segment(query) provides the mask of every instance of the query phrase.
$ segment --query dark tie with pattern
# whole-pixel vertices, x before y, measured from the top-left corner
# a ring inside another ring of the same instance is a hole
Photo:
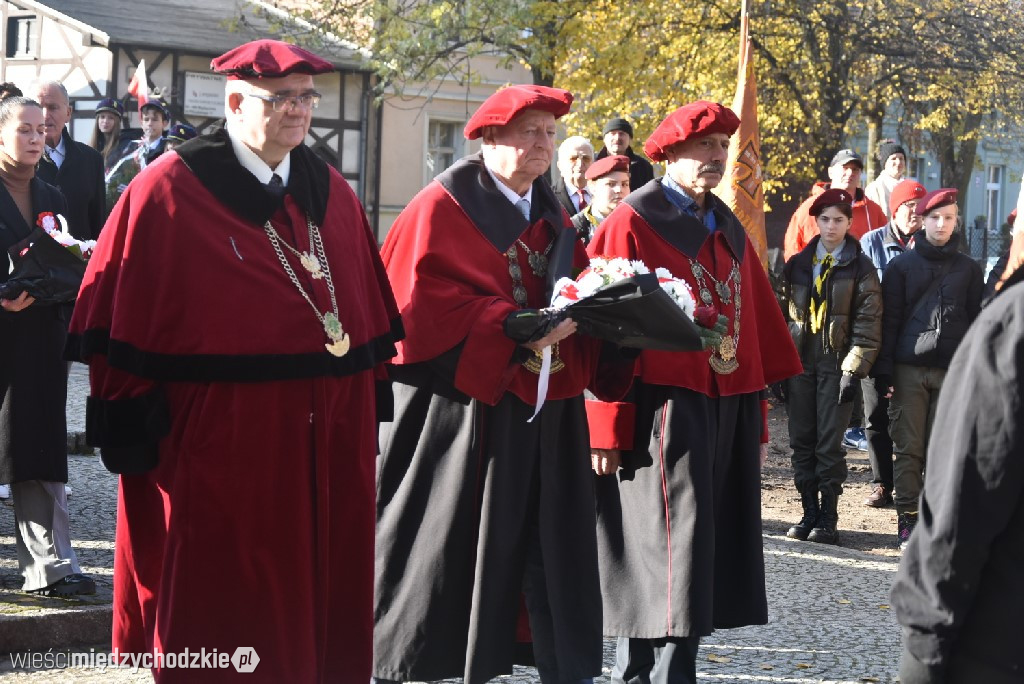
[[[283,197],[286,191],[286,187],[284,186],[282,178],[277,174],[275,173],[265,187],[266,187],[269,194],[273,197],[279,200]]]

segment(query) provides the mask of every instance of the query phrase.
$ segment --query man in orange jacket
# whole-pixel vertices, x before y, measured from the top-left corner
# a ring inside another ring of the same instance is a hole
[[[853,149],[841,149],[833,158],[828,169],[829,183],[821,182],[815,184],[810,195],[798,208],[791,219],[786,232],[784,243],[784,256],[787,261],[794,255],[803,249],[819,231],[815,219],[809,213],[810,206],[818,195],[830,188],[845,190],[853,196],[853,218],[848,234],[858,240],[868,231],[886,225],[887,219],[885,212],[878,204],[867,198],[859,185],[863,167],[863,159]]]

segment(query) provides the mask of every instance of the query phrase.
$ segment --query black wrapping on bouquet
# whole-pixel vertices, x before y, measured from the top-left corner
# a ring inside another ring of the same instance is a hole
[[[28,237],[9,249],[14,266],[7,281],[0,286],[0,297],[7,299],[17,298],[23,291],[34,297],[37,304],[54,304],[75,301],[86,269],[86,262],[53,239],[42,228],[35,228]],[[30,245],[28,252],[19,257],[18,252]]]
[[[568,316],[578,323],[578,332],[625,347],[667,351],[697,351],[702,349],[702,340],[697,326],[660,286],[656,274],[642,274],[601,287],[592,295],[567,307]]]

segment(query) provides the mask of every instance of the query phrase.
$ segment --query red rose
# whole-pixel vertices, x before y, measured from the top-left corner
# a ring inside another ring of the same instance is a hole
[[[703,305],[695,308],[694,313],[694,319],[697,324],[708,329],[713,329],[718,321],[718,312],[716,307],[712,305]]]

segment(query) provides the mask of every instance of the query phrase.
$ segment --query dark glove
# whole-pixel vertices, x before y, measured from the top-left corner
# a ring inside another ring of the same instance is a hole
[[[566,316],[566,312],[562,310],[546,309],[520,309],[509,315],[504,322],[504,333],[511,339],[519,344],[524,344],[541,339],[559,324]]]
[[[879,375],[874,378],[875,388],[879,397],[884,397],[889,394],[889,389],[892,385],[892,377],[889,375]]]
[[[852,374],[843,372],[839,387],[839,397],[838,402],[840,405],[852,402],[856,397],[857,381]]]
[[[728,332],[728,319],[723,315],[718,315],[717,320],[713,328],[706,327],[698,322],[697,326],[702,342],[704,350],[711,349],[716,349],[721,345],[722,337]]]

